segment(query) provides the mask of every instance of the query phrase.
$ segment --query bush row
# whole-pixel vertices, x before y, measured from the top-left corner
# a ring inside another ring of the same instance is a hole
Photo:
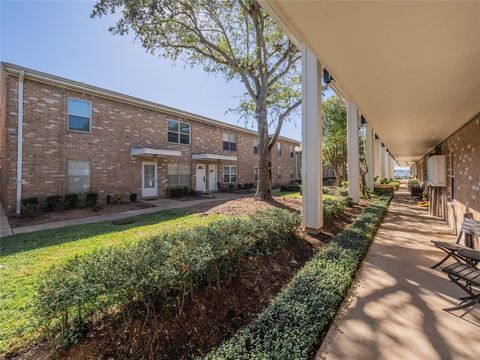
[[[88,315],[104,313],[113,307],[122,309],[125,305],[138,301],[147,306],[165,303],[183,298],[199,285],[214,282],[229,272],[242,259],[256,253],[267,253],[281,247],[286,243],[296,238],[299,216],[286,210],[273,209],[259,212],[253,216],[242,218],[232,218],[216,221],[209,225],[163,233],[143,240],[136,244],[124,247],[114,247],[71,259],[65,263],[51,268],[41,279],[35,301],[35,311],[50,340],[55,338],[57,330],[61,329],[64,339],[66,330],[74,328],[75,324],[84,324]]]
[[[366,252],[385,213],[390,198],[382,198],[371,203],[350,227],[335,237],[297,273],[287,288],[282,291],[268,308],[264,310],[256,320],[240,330],[231,338],[207,354],[206,359],[307,359],[321,339],[322,334],[325,334],[352,282],[360,262]]]

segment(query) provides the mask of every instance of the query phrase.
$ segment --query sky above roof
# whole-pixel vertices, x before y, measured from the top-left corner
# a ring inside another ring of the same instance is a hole
[[[244,91],[243,83],[235,80],[228,82],[220,75],[208,74],[199,67],[193,69],[146,53],[144,49],[130,37],[114,36],[106,29],[114,23],[115,18],[111,16],[91,19],[89,15],[95,2],[91,1],[8,1],[0,0],[1,32],[0,55],[1,60],[70,79],[174,107],[236,125],[245,126],[244,121],[238,121],[238,117],[232,113],[226,113],[228,109],[235,107],[239,97]],[[295,121],[284,124],[281,135],[301,141],[301,120],[299,116]],[[252,122],[246,127],[256,130]]]

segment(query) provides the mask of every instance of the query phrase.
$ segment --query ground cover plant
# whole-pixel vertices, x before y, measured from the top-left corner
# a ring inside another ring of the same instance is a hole
[[[107,314],[113,309],[119,309],[128,313],[128,304],[139,303],[145,307],[147,319],[150,311],[154,311],[155,305],[176,302],[181,310],[186,296],[201,285],[216,283],[233,269],[239,261],[249,256],[268,253],[280,249],[286,244],[297,238],[297,228],[300,222],[299,215],[286,210],[270,209],[258,212],[252,216],[221,219],[204,226],[197,226],[187,229],[180,229],[151,236],[131,245],[104,249],[71,259],[65,263],[52,267],[41,279],[35,303],[36,312],[51,344],[55,347],[59,345],[54,339],[59,331],[64,346],[74,342],[93,324],[91,315]]]
[[[363,212],[352,225],[343,232],[337,235],[298,272],[290,283],[258,318],[242,329],[234,336],[210,352],[204,359],[307,359],[326,332],[351,284],[358,266],[367,250],[386,211],[390,197],[385,197],[373,201]]]
[[[0,277],[1,281],[0,292],[0,354],[11,352],[34,339],[38,334],[36,327],[38,320],[33,314],[32,307],[34,292],[40,278],[50,266],[67,260],[77,255],[81,255],[107,247],[134,243],[147,236],[153,236],[165,231],[206,224],[224,217],[216,214],[202,217],[198,214],[190,214],[184,210],[172,210],[136,216],[131,223],[120,225],[108,222],[83,225],[10,236],[0,240]]]

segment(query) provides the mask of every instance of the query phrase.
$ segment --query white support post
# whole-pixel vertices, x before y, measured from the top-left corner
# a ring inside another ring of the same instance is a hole
[[[386,148],[380,144],[380,175],[381,179],[382,179],[387,177],[386,172]]]
[[[365,125],[366,136],[365,151],[366,163],[368,171],[366,174],[366,185],[368,190],[373,191],[374,189],[374,163],[373,154],[374,150],[373,143],[373,132],[371,128],[367,122]]]
[[[318,233],[323,225],[322,179],[322,127],[321,104],[322,87],[321,83],[322,69],[316,57],[306,45],[302,43],[302,209],[303,225],[306,231],[313,233]]]
[[[380,168],[380,159],[381,153],[380,155],[381,147],[381,140],[379,139],[374,139],[373,144],[373,154],[374,164],[373,169],[374,167],[374,177],[378,177],[379,178],[381,177]]]
[[[347,104],[347,156],[348,178],[348,192],[354,203],[358,203],[360,199],[359,158],[359,127],[357,107],[354,103],[349,101]]]

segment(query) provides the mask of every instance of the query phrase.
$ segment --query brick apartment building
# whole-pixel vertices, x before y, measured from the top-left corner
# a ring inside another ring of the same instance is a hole
[[[0,137],[0,195],[7,213],[15,212],[19,198],[42,197],[72,193],[97,192],[101,201],[114,194],[126,199],[132,192],[143,198],[166,197],[168,188],[183,186],[203,192],[220,190],[255,183],[257,179],[256,132],[148,101],[10,64],[2,63],[1,78]],[[272,155],[272,180],[274,184],[283,184],[297,177],[299,163],[295,150],[299,142],[280,136]],[[21,162],[18,161],[19,138],[21,143]],[[17,184],[17,175],[21,172],[21,184]],[[19,117],[19,103],[24,106]]]

